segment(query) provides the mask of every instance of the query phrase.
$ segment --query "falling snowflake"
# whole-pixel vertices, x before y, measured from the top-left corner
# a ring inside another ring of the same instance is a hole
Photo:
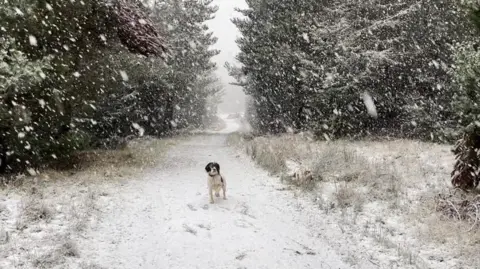
[[[369,93],[365,91],[362,96],[362,98],[367,109],[368,114],[373,117],[377,119],[378,115],[373,99]]]
[[[124,81],[128,81],[129,79],[129,78],[126,72],[121,70],[122,71],[119,71],[120,74],[123,80]]]
[[[48,3],[46,3],[46,6],[47,10],[52,11],[53,10],[52,6]]]
[[[80,78],[80,73],[78,72],[74,72],[73,75],[74,76],[78,78],[79,76]]]
[[[29,35],[29,42],[31,46],[36,46],[38,45],[36,37],[32,35]]]
[[[303,38],[306,42],[310,43],[310,39],[308,33],[303,33],[302,38],[303,36]]]
[[[45,104],[46,104],[44,100],[43,99],[39,99],[38,101],[41,107],[44,108]]]
[[[21,132],[18,133],[18,138],[24,138],[25,137],[25,133]]]
[[[14,9],[17,15],[23,16],[24,14],[19,8],[15,7]]]
[[[31,176],[33,176],[37,175],[37,172],[32,168],[28,168],[27,171]]]
[[[135,129],[139,132],[139,136],[143,136],[145,131],[144,128],[142,128],[139,124],[135,123],[132,123],[133,128]]]

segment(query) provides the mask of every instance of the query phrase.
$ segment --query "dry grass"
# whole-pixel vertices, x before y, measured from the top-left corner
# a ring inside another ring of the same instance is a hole
[[[416,223],[418,228],[413,231],[418,238],[425,244],[435,245],[444,253],[451,253],[466,265],[473,264],[473,268],[480,268],[480,258],[478,255],[478,244],[480,244],[480,233],[478,228],[471,231],[472,223],[461,221],[457,219],[448,217],[443,212],[431,213],[435,212],[436,206],[435,202],[430,201],[426,206],[416,208],[409,216],[411,223]],[[438,259],[445,259],[445,254]]]
[[[435,195],[451,190],[450,175],[454,159],[449,146],[405,140],[381,141],[355,141],[315,142],[299,135],[290,135],[263,137],[253,137],[247,134],[232,134],[228,139],[229,144],[242,148],[258,164],[288,183],[292,183],[288,175],[283,174],[286,170],[286,160],[292,160],[310,168],[316,180],[317,188],[311,188],[314,200],[319,207],[333,222],[342,223],[342,231],[350,228],[354,234],[359,225],[371,226],[371,220],[380,219],[376,228],[369,228],[368,232],[355,234],[356,240],[366,236],[386,247],[393,250],[397,257],[417,268],[446,268],[446,260],[450,259],[449,264],[454,264],[460,261],[468,268],[480,268],[480,259],[476,253],[480,242],[480,199],[478,194],[470,194],[468,199],[458,194],[442,199],[443,205],[440,209],[441,213],[436,213]]]
[[[340,208],[344,208],[362,205],[364,201],[363,196],[358,193],[354,189],[349,183],[345,182],[341,183],[340,183],[335,193],[335,196],[337,204]]]
[[[67,159],[60,160],[41,171],[37,175],[31,176],[24,174],[11,175],[3,185],[0,176],[0,189],[28,189],[39,184],[47,182],[49,183],[62,181],[68,178],[81,177],[80,181],[89,181],[88,178],[101,179],[113,179],[124,178],[140,172],[145,169],[151,168],[156,166],[164,160],[164,154],[170,147],[188,136],[186,135],[181,135],[174,138],[167,138],[159,139],[147,137],[131,141],[122,148],[114,150],[92,150],[79,152]]]
[[[77,245],[71,240],[67,238],[63,238],[59,240],[56,246],[51,248],[51,249],[40,254],[33,254],[31,258],[32,265],[36,268],[52,268],[59,265],[63,264],[67,258],[72,257],[79,257],[79,253]]]
[[[50,182],[62,181],[66,178],[72,178],[77,177],[77,180],[87,182],[93,179],[116,179],[129,177],[140,172],[145,169],[153,167],[164,161],[164,153],[184,137],[172,138],[159,139],[151,138],[144,138],[131,141],[124,148],[116,150],[93,150],[76,153],[72,158],[63,161],[63,163],[57,163],[54,167],[43,171],[31,180],[26,180],[25,176],[18,175],[24,179],[16,181],[20,183],[12,187],[24,187],[28,188],[32,185],[27,183]]]
[[[141,167],[141,168],[157,164],[160,159],[161,153],[176,142],[172,139],[163,139],[145,138],[143,139],[133,140],[123,148],[115,150],[93,150],[80,152],[74,155],[71,159],[65,160],[66,162],[62,168],[61,164],[56,168],[71,170],[69,169],[80,170],[102,168],[106,168],[110,167],[114,168],[123,167]]]
[[[76,199],[72,196],[72,203],[69,204],[69,215],[68,213],[69,222],[72,228],[72,230],[78,232],[83,230],[88,227],[88,223],[91,217],[97,210],[96,206],[96,202],[98,195],[96,191],[90,189],[82,196]]]
[[[247,154],[253,158],[255,162],[271,173],[276,174],[287,171],[286,163],[287,159],[298,160],[306,159],[310,151],[310,145],[307,143],[303,143],[303,138],[301,137],[292,135],[283,137],[283,139],[278,139],[272,136],[258,137],[254,139],[250,134],[237,134],[239,133],[228,136],[227,143],[230,145],[238,145],[242,144],[245,145],[245,150]]]
[[[45,221],[47,222],[51,220],[55,213],[55,212],[52,206],[47,204],[46,202],[37,195],[25,198],[21,206],[21,219],[22,223],[28,223],[41,221]]]
[[[28,177],[23,175],[18,176],[18,185],[10,185],[0,191],[0,219],[7,219],[6,226],[0,221],[0,267],[11,268],[64,268],[74,259],[81,263],[82,258],[75,243],[76,235],[82,234],[99,212],[98,203],[109,195],[103,187],[109,187],[112,182],[126,177],[133,178],[144,170],[155,166],[164,160],[165,152],[172,145],[184,137],[168,139],[151,139],[147,138],[131,141],[125,148],[117,150],[99,150],[79,153],[73,161],[71,166],[63,169],[43,171],[40,175]],[[84,263],[79,264],[80,268],[101,268],[94,264]],[[8,232],[9,241],[3,240],[2,236]]]
[[[306,166],[312,172],[314,180],[301,187],[307,190],[314,190],[319,181],[333,182],[337,184],[335,194],[340,207],[351,206],[358,206],[357,204],[369,200],[380,200],[388,202],[398,202],[397,198],[402,195],[401,181],[392,169],[386,169],[386,165],[382,163],[375,163],[357,153],[348,143],[343,141],[326,143],[312,141],[308,135],[286,135],[278,137],[274,136],[258,137],[252,140],[244,134],[235,133],[229,136],[228,141],[229,145],[244,145],[246,153],[259,165],[273,174],[280,174],[282,181],[289,183],[296,183],[290,179],[290,175],[286,175],[287,168],[286,161],[292,160]]]
[[[97,185],[94,189],[70,182],[72,184],[60,184],[38,185],[33,193],[28,191],[18,203],[18,212],[8,212],[7,218],[15,222],[15,227],[7,227],[10,240],[0,244],[0,252],[5,253],[4,260],[8,260],[7,267],[11,266],[25,268],[63,268],[69,258],[78,258],[80,254],[73,236],[86,228],[91,218],[96,212],[96,200],[101,187]]]

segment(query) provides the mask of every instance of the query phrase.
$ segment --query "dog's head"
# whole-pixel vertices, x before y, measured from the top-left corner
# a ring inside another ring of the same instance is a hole
[[[206,172],[211,176],[214,176],[220,173],[220,165],[218,163],[214,162],[211,162],[207,164],[205,168]]]

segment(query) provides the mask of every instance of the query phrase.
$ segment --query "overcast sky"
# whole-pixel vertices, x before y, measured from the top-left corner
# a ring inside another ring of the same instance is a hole
[[[235,26],[231,21],[231,18],[241,16],[241,14],[234,11],[234,7],[245,8],[246,6],[245,0],[214,0],[213,4],[218,5],[219,9],[214,20],[209,21],[208,24],[210,28],[218,39],[217,44],[213,47],[222,51],[214,59],[218,67],[217,74],[225,88],[225,94],[223,97],[219,106],[219,112],[222,113],[243,112],[245,107],[245,96],[241,88],[228,84],[234,80],[229,76],[227,71],[224,67],[224,63],[227,62],[235,63],[235,57],[238,52],[238,48],[235,42],[236,38],[240,35]]]

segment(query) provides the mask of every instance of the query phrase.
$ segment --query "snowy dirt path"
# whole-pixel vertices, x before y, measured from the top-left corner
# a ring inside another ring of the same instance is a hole
[[[98,221],[84,236],[80,243],[81,257],[91,263],[107,268],[169,268],[173,269],[206,268],[286,268],[349,268],[331,248],[310,229],[304,214],[292,198],[293,194],[287,191],[282,191],[282,186],[277,179],[270,177],[244,156],[239,156],[225,145],[226,134],[215,134],[199,135],[173,148],[169,151],[166,163],[148,172],[146,178],[129,180],[112,187],[109,197],[98,205],[103,212]],[[221,170],[228,181],[227,201],[217,197],[216,204],[208,204],[205,165],[213,159],[221,164]]]

